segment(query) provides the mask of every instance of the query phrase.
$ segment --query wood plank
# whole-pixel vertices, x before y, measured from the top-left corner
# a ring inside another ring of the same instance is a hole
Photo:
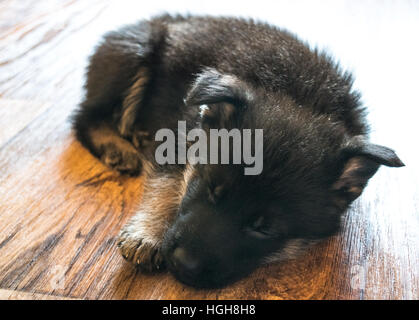
[[[74,300],[67,297],[49,295],[33,293],[29,293],[25,292],[9,290],[0,289],[0,300]]]
[[[10,139],[17,134],[28,125],[37,117],[39,116],[51,106],[47,103],[38,103],[34,102],[30,103],[24,100],[0,99],[0,146],[7,142]],[[30,108],[27,106],[30,105]]]
[[[410,19],[419,16],[417,8],[399,7],[397,12],[389,3],[380,11],[388,20],[381,27],[397,45],[396,49],[388,48],[388,38],[380,38],[361,55],[345,37],[335,37],[335,33],[355,31],[364,45],[376,34],[360,27],[334,30],[330,37],[347,58],[353,55],[358,59],[356,71],[367,103],[372,106],[373,140],[396,149],[408,167],[398,170],[382,168],[371,182],[366,191],[344,218],[342,232],[316,246],[296,260],[260,268],[250,276],[227,288],[216,290],[196,290],[184,286],[165,273],[152,275],[139,273],[121,258],[115,245],[115,238],[120,228],[134,212],[141,199],[142,179],[123,177],[105,168],[75,141],[71,131],[69,117],[80,99],[86,58],[101,33],[107,29],[131,19],[145,5],[127,1],[127,7],[122,7],[118,1],[19,1],[7,0],[0,3],[0,289],[0,298],[8,299],[54,297],[64,297],[88,299],[417,299],[419,295],[419,233],[418,203],[419,153],[415,148],[416,118],[412,110],[418,106],[415,91],[410,89],[419,70],[418,63],[411,59],[419,50],[410,43],[398,40],[400,32],[405,34],[419,23]],[[405,68],[388,67],[387,77],[383,77],[379,67],[387,64],[402,51],[408,61],[396,61]],[[377,4],[365,8],[376,20],[380,17],[372,15]],[[388,80],[403,78],[407,81],[387,84]],[[148,5],[141,14],[152,12]],[[344,17],[344,10],[332,9]],[[391,11],[403,14],[388,16]],[[321,5],[316,12],[321,14]]]

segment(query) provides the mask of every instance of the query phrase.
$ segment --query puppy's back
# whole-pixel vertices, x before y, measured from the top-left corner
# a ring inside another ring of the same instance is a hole
[[[267,24],[249,20],[233,18],[193,17],[180,17],[162,16],[151,20],[155,27],[165,31],[165,43],[162,47],[160,54],[161,58],[161,71],[166,79],[175,74],[182,77],[188,83],[192,80],[193,76],[205,67],[213,67],[221,72],[233,74],[257,87],[262,88],[269,94],[285,93],[292,97],[298,105],[311,109],[314,113],[331,115],[335,120],[344,122],[349,134],[365,134],[367,130],[364,118],[364,112],[359,101],[359,94],[352,89],[353,80],[350,74],[342,71],[338,64],[325,53],[310,49],[308,45],[298,39],[289,32]]]

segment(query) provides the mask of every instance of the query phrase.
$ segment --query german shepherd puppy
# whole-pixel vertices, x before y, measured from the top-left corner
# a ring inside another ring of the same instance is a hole
[[[358,93],[352,89],[353,78],[326,54],[312,49],[288,32],[263,23],[235,18],[187,17],[164,15],[107,33],[90,59],[87,75],[86,96],[74,117],[74,128],[79,141],[106,165],[123,173],[137,175],[142,172],[147,176],[143,198],[138,211],[120,233],[118,244],[123,257],[147,271],[168,268],[179,281],[195,287],[217,287],[224,286],[248,274],[261,264],[290,258],[315,241],[335,234],[339,229],[342,214],[361,193],[380,165],[399,167],[404,165],[392,149],[368,142],[365,112]],[[187,129],[200,128],[206,132],[212,129],[263,129],[263,171],[257,175],[243,175],[244,164],[157,164],[154,155],[159,144],[154,137],[159,128],[167,128],[176,132],[179,120],[186,121]]]

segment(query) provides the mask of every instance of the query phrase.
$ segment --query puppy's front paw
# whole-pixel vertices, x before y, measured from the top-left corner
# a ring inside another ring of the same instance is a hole
[[[118,242],[118,246],[120,250],[123,257],[128,261],[133,263],[141,270],[146,272],[150,272],[163,270],[165,266],[163,258],[161,251],[160,245],[153,243],[148,242],[144,239],[137,235],[133,234],[126,230],[123,230],[119,236]]]
[[[140,174],[142,166],[140,156],[137,150],[132,146],[127,143],[108,143],[102,147],[103,149],[103,153],[101,159],[105,164],[114,169],[122,173],[132,175],[136,175]]]

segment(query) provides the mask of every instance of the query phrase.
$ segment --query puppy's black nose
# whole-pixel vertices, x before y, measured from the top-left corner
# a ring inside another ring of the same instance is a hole
[[[172,259],[173,265],[174,265],[176,269],[187,272],[192,274],[196,274],[199,270],[199,264],[198,260],[188,253],[184,248],[180,247],[177,247],[173,252]]]

